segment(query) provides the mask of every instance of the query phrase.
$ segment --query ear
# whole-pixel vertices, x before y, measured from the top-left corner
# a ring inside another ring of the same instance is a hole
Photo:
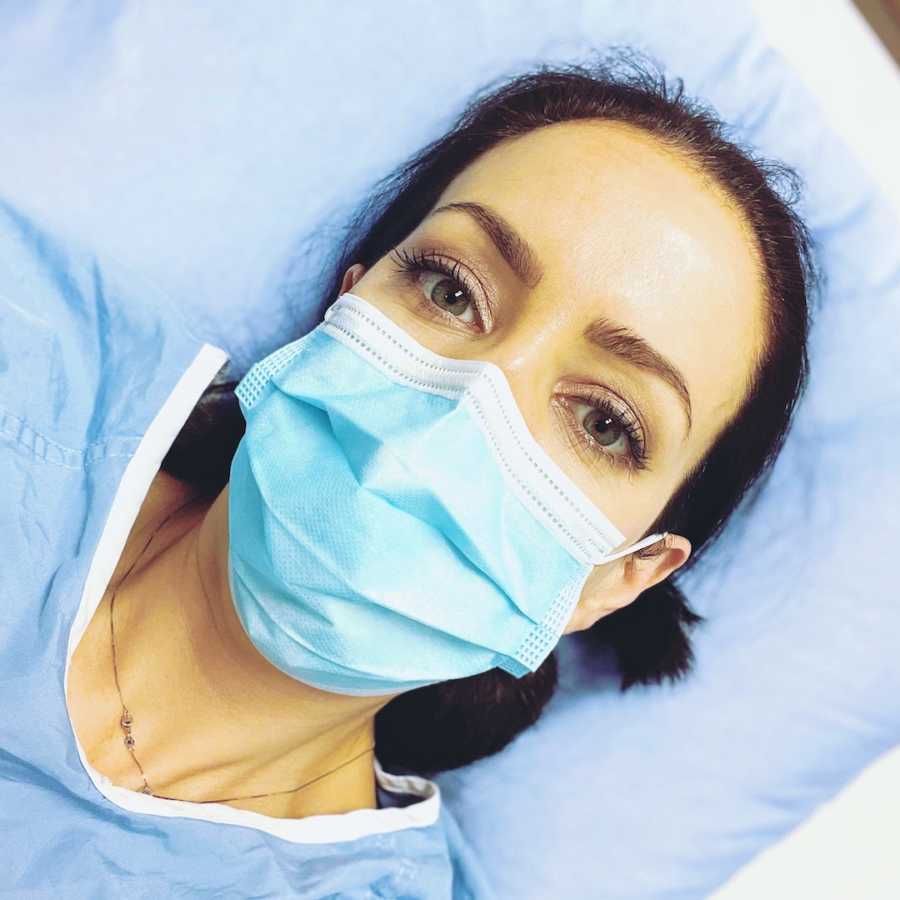
[[[357,263],[350,267],[345,273],[341,285],[339,293],[343,293],[352,290],[353,286],[361,279],[367,268],[362,263]]]
[[[596,566],[587,578],[577,605],[563,634],[586,629],[605,616],[631,603],[644,591],[666,578],[687,560],[691,551],[691,544],[685,537],[669,533],[665,539],[651,546],[658,551],[653,556],[639,557],[639,551],[609,563]]]

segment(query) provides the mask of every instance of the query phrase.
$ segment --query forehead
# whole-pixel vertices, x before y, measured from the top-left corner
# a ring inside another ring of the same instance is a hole
[[[533,292],[535,302],[550,304],[587,324],[602,313],[638,332],[682,371],[691,394],[694,424],[690,439],[678,448],[684,464],[698,457],[741,402],[764,333],[762,291],[754,242],[742,214],[682,154],[666,149],[657,139],[629,125],[595,120],[548,126],[496,145],[462,172],[441,196],[440,203],[468,199],[488,204],[507,219],[534,248],[546,274]],[[463,215],[449,226],[475,241],[486,241]],[[654,384],[662,398],[668,389]]]

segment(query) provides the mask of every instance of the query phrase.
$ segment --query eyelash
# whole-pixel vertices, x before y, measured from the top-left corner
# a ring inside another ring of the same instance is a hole
[[[419,275],[426,271],[445,275],[466,290],[479,318],[483,323],[486,317],[482,303],[476,299],[482,291],[478,285],[461,269],[462,265],[458,260],[452,262],[441,257],[437,252],[432,250],[424,251],[396,249],[392,252],[397,264],[395,269],[414,287]],[[419,306],[430,315],[437,314],[439,318],[458,324],[459,318],[441,309],[432,301],[423,299]]]
[[[575,423],[578,440],[589,452],[598,453],[611,460],[613,464],[629,470],[649,469],[643,431],[639,422],[627,408],[618,409],[607,397],[599,397],[588,388],[583,394],[572,394],[567,398],[583,402],[612,419],[619,424],[626,437],[629,449],[627,458],[607,452],[588,432],[582,425]],[[426,271],[445,275],[467,291],[479,317],[483,321],[484,317],[480,304],[473,298],[479,291],[461,269],[460,261],[449,262],[433,251],[421,251],[396,248],[391,253],[396,262],[396,269],[409,284],[415,286],[420,275]],[[438,307],[433,301],[423,299],[419,306],[429,315],[436,315],[445,320],[458,321],[458,317]],[[562,403],[566,416],[575,422],[575,416],[565,399]]]
[[[588,388],[586,393],[569,395],[561,401],[565,416],[574,423],[579,442],[590,451],[599,453],[610,459],[614,464],[630,470],[648,470],[647,454],[642,429],[638,421],[624,405],[621,409],[606,397],[598,397]],[[611,453],[607,450],[578,422],[574,413],[567,402],[572,399],[587,404],[593,409],[614,420],[625,434],[629,449],[627,457]]]

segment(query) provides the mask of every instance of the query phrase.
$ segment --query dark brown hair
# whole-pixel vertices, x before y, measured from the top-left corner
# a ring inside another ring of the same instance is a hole
[[[498,142],[551,124],[584,119],[612,120],[638,127],[695,164],[740,210],[756,245],[765,302],[766,340],[741,408],[723,427],[705,457],[690,471],[646,533],[668,531],[688,537],[693,554],[677,573],[678,577],[698,563],[737,507],[756,498],[786,437],[794,409],[806,387],[810,295],[818,280],[807,230],[794,209],[800,194],[800,178],[785,165],[760,158],[726,137],[726,127],[709,108],[685,96],[681,79],[669,82],[658,67],[626,47],[590,63],[541,66],[478,91],[450,129],[377,184],[346,224],[346,238],[329,265],[330,281],[320,303],[319,317],[338,294],[344,272],[356,262],[370,268],[416,228],[454,177]],[[410,691],[392,700],[376,716],[376,753],[386,768],[427,774],[457,767],[499,750],[538,718],[557,685],[557,656],[553,652],[536,672],[518,679],[499,669]],[[647,590],[629,605],[603,618],[577,639],[614,650],[621,676],[621,688],[683,678],[693,662],[688,630],[703,619],[691,610],[673,575]],[[232,391],[237,382],[216,380],[204,394],[163,463],[165,470],[214,494],[227,483],[231,459],[245,425]],[[637,554],[650,557],[661,550],[655,545]]]

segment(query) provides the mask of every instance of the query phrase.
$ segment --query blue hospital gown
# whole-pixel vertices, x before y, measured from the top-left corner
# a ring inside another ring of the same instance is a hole
[[[0,628],[0,895],[28,897],[255,897],[440,898],[472,895],[449,852],[454,828],[435,783],[425,778],[387,775],[375,761],[380,809],[294,819],[269,817],[223,805],[167,801],[117,787],[87,763],[76,740],[65,705],[65,673],[69,658],[103,593],[143,499],[166,452],[202,392],[228,357],[224,351],[189,334],[172,304],[115,267],[54,238],[15,211],[0,205]]]

